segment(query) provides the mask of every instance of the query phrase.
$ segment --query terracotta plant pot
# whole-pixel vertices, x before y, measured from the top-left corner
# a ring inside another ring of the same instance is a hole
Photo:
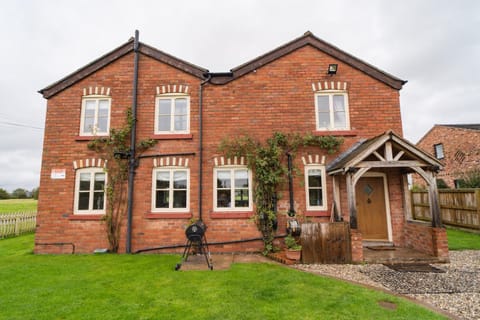
[[[292,260],[299,261],[301,257],[301,250],[297,250],[287,249],[286,252],[286,258]]]

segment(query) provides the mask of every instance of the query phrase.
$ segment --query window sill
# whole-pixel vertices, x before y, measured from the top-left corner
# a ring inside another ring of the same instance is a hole
[[[75,137],[75,141],[92,141],[99,138],[107,138],[110,136],[106,135],[104,136],[77,136]]]
[[[157,140],[190,140],[193,138],[193,134],[155,134],[149,137],[152,139]]]
[[[148,213],[143,216],[147,219],[153,219],[151,220],[158,219],[189,219],[193,216],[191,212],[182,212],[174,213],[176,212],[171,212],[169,213]]]
[[[318,136],[357,136],[359,131],[355,130],[318,130],[313,132],[313,135]]]
[[[209,216],[213,219],[247,219],[254,215],[253,211],[227,211],[225,212],[211,212]]]
[[[305,212],[305,216],[310,217],[328,217],[330,216],[330,212],[326,210],[325,211],[319,210],[308,210]]]
[[[105,216],[105,214],[72,214],[68,216],[68,220],[103,220],[103,219]]]

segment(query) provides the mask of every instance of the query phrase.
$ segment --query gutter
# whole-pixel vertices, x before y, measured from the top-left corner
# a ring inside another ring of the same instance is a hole
[[[136,138],[137,104],[138,69],[139,51],[139,31],[135,29],[134,48],[134,76],[133,81],[132,104],[132,119],[131,136],[129,158],[129,165],[127,205],[127,216],[126,253],[131,253],[131,241],[132,227],[134,184],[135,171],[137,166],[136,155]]]

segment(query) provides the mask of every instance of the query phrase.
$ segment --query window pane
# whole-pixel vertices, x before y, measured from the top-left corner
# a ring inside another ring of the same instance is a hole
[[[249,196],[248,189],[242,189],[238,190],[239,189],[235,190],[235,207],[248,207],[249,205]]]
[[[104,192],[94,192],[94,196],[93,209],[96,210],[102,210],[104,207]]]
[[[156,192],[156,208],[168,208],[169,206],[169,192],[168,190],[164,191],[161,190]]]
[[[174,189],[187,189],[187,173],[184,171],[175,171],[174,174]]]
[[[231,191],[229,190],[217,190],[217,207],[219,208],[228,207],[226,208],[230,207],[231,197]]]
[[[95,113],[96,105],[96,100],[86,100],[85,103],[85,116],[88,117],[94,117]]]
[[[99,103],[99,108],[98,113],[99,117],[108,117],[109,111],[109,100],[100,100]]]
[[[84,122],[83,131],[85,133],[91,133],[93,132],[94,122],[94,118],[92,117],[90,118],[84,118]]]
[[[94,190],[99,191],[99,190],[103,191],[105,186],[105,173],[96,173],[95,176]]]
[[[171,100],[169,99],[160,99],[159,102],[159,115],[171,115]]]
[[[248,188],[248,171],[246,170],[236,170],[234,174],[235,178],[235,188]]]
[[[322,187],[321,174],[321,170],[317,169],[311,169],[309,170],[308,171],[308,186],[309,188],[316,187]]]
[[[170,186],[170,173],[168,172],[163,171],[161,172],[157,172],[156,181],[156,189],[168,189]]]
[[[340,111],[344,112],[345,110],[345,100],[343,95],[334,95],[333,98],[333,103],[334,111],[336,112],[340,112]]]
[[[329,113],[318,113],[319,123],[319,127],[322,128],[329,128],[330,126],[330,117]]]
[[[90,184],[91,174],[89,173],[81,173],[80,175],[80,179],[79,190],[82,191],[89,191],[90,189]]]
[[[108,124],[108,118],[106,117],[101,117],[103,118],[98,118],[97,128],[97,132],[105,133],[107,132]]]
[[[185,115],[179,115],[181,116],[176,115],[174,119],[174,130],[179,131],[183,131],[187,130],[187,116]]]
[[[170,125],[171,119],[170,115],[165,115],[167,116],[159,116],[158,121],[158,130],[161,131],[170,131]]]
[[[319,95],[321,96],[317,96],[317,102],[318,112],[327,112],[327,114],[330,110],[329,109],[329,96],[323,95]]]
[[[178,115],[186,115],[187,113],[187,99],[185,98],[180,98],[175,100],[175,114]]]
[[[322,191],[321,189],[309,189],[309,205],[312,206],[323,206]]]
[[[217,171],[217,188],[231,188],[231,184],[230,171]]]
[[[88,210],[89,208],[89,196],[90,196],[89,192],[79,192],[78,205],[78,210]]]
[[[334,115],[334,127],[343,129],[346,128],[346,116],[345,112],[335,112]]]
[[[173,208],[186,208],[187,198],[187,192],[185,191],[174,191],[173,198]]]

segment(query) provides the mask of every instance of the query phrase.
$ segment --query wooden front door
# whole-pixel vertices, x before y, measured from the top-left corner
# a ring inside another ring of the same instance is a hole
[[[356,185],[356,198],[357,214],[358,228],[362,235],[364,240],[377,240],[388,241],[388,231],[386,205],[384,183],[383,177],[361,177]]]

